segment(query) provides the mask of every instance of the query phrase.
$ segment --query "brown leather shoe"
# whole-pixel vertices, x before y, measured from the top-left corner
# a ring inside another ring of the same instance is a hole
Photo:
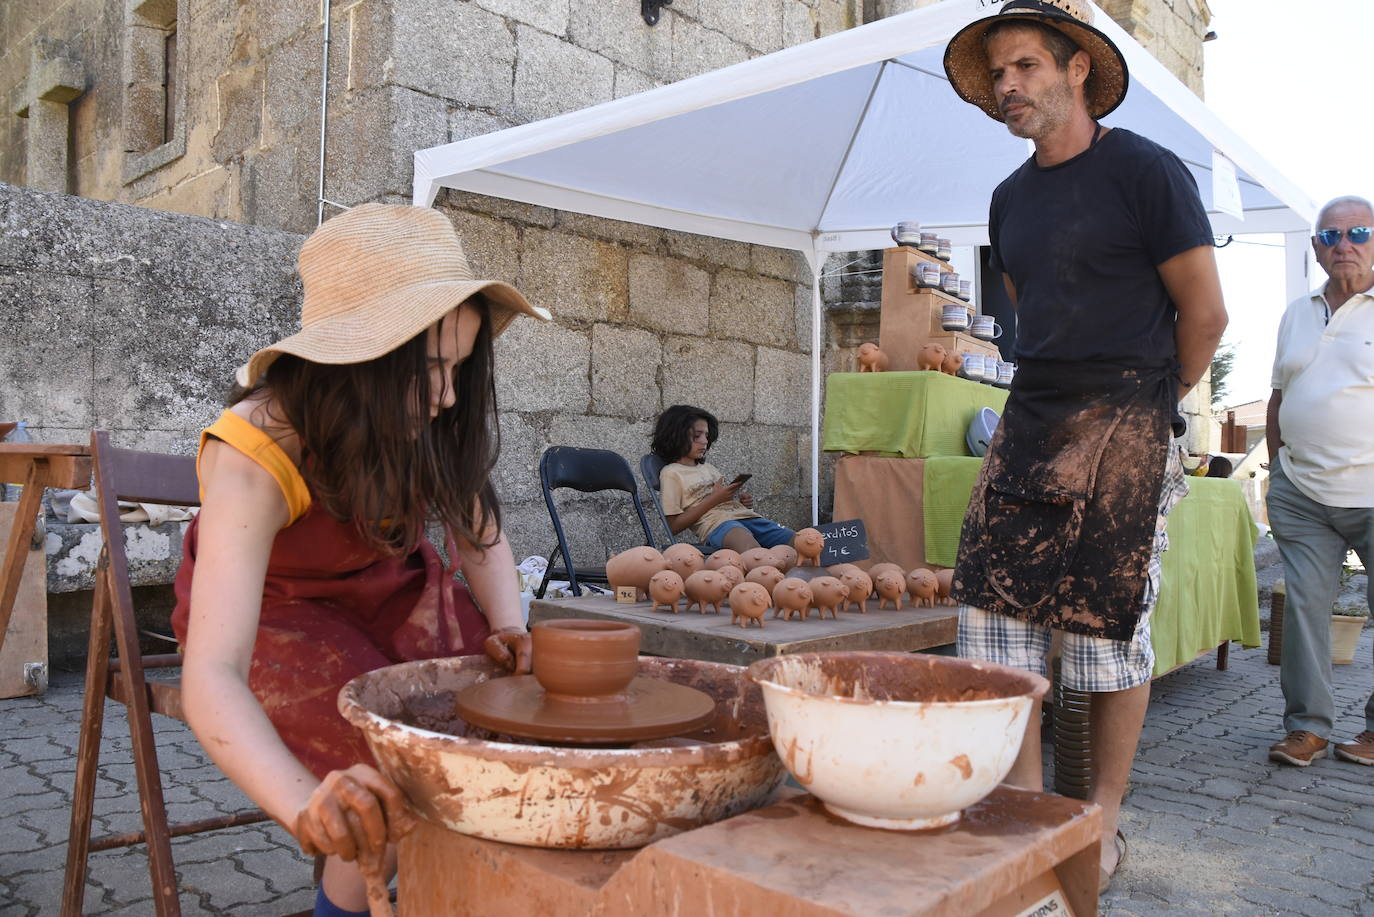
[[[1356,736],[1352,742],[1335,745],[1335,755],[1344,760],[1363,765],[1374,766],[1374,731],[1367,730]]]
[[[1290,732],[1282,741],[1270,747],[1269,759],[1305,768],[1314,761],[1327,755],[1328,741],[1306,731],[1298,730]]]

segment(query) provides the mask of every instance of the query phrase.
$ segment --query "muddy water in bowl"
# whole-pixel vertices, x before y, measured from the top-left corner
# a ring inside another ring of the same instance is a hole
[[[1049,689],[1043,677],[1009,667],[932,655],[866,652],[784,655],[752,664],[747,674],[763,689],[772,739],[791,774],[836,816],[861,825],[902,830],[931,829],[955,822],[963,809],[985,797],[1005,776],[1016,758],[1034,700]]]

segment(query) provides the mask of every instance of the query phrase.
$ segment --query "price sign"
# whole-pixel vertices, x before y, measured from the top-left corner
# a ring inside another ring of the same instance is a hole
[[[869,557],[866,529],[861,519],[843,520],[815,527],[825,539],[825,544],[820,557],[820,566],[827,566],[858,561]]]

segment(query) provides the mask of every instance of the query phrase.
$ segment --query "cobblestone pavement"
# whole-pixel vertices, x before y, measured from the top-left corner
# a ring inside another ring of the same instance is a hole
[[[1279,736],[1281,703],[1277,667],[1266,665],[1264,652],[1232,650],[1230,671],[1217,672],[1209,655],[1157,682],[1122,822],[1130,843],[1129,857],[1101,906],[1103,915],[1126,917],[1157,915],[1374,915],[1374,769],[1329,759],[1305,769],[1278,767],[1266,761],[1267,747]],[[58,914],[81,696],[81,676],[58,674],[45,697],[0,700],[0,916],[15,917]],[[173,841],[184,913],[222,915],[282,914],[310,907],[311,866],[280,827],[259,825]],[[206,759],[188,730],[159,716],[157,723],[169,810],[174,819],[209,817],[247,805],[242,796]],[[142,847],[93,855],[86,913],[145,916],[153,913]],[[94,832],[140,828],[130,747],[121,709],[110,706]],[[1338,709],[1337,738],[1345,739],[1362,728],[1361,709],[1373,683],[1373,628],[1365,630],[1355,665],[1336,667]]]

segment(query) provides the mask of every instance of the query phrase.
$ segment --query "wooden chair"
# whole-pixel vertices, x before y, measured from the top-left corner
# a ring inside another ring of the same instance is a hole
[[[172,837],[265,821],[269,817],[259,809],[177,825],[168,823],[151,718],[153,712],[183,720],[179,682],[171,679],[146,680],[145,670],[181,666],[181,655],[141,655],[123,533],[117,504],[119,500],[189,506],[200,504],[194,459],[187,457],[139,452],[112,447],[107,432],[95,431],[91,441],[104,544],[99,559],[94,592],[82,717],[61,914],[76,917],[81,913],[89,853],[146,842],[157,917],[180,917],[180,908],[170,842]],[[144,830],[92,839],[90,834],[106,697],[125,705],[130,729]],[[108,655],[112,632],[118,656]]]

